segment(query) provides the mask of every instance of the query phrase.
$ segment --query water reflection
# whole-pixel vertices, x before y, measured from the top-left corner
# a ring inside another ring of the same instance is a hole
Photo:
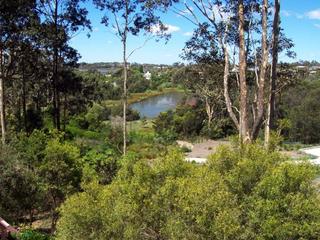
[[[140,102],[135,103],[129,106],[134,110],[135,110],[139,112],[141,117],[149,118],[153,118],[157,117],[161,112],[169,111],[167,110],[173,109],[179,104],[183,97],[183,93],[173,92],[172,93],[168,93],[161,95],[149,98]]]

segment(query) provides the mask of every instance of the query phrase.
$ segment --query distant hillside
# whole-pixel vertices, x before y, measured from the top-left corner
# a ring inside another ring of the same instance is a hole
[[[118,71],[122,68],[122,63],[116,62],[100,62],[96,63],[80,63],[79,70],[82,71],[97,71],[105,75],[109,74],[113,74]],[[130,66],[133,67],[141,67],[142,72],[155,72],[168,69],[182,65],[177,63],[173,65],[157,64],[147,64],[131,63]]]

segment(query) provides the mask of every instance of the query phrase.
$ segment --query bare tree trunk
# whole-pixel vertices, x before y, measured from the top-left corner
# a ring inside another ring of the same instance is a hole
[[[127,48],[127,41],[126,36],[124,36],[123,43],[123,67],[124,73],[123,92],[123,155],[126,155],[127,145],[127,113],[127,83],[128,75],[127,60],[126,56]]]
[[[58,55],[58,6],[58,0],[55,0],[54,20],[55,34],[53,54],[54,54],[53,58],[53,108],[54,114],[53,112],[54,123],[55,129],[56,127],[59,131],[60,129],[60,102],[58,89],[57,84],[58,86],[58,60],[59,62]]]
[[[258,82],[257,106],[256,117],[256,118],[253,124],[252,131],[251,139],[254,140],[258,137],[263,121],[265,104],[264,103],[265,84],[267,72],[268,62],[268,55],[269,55],[267,38],[268,16],[268,0],[263,0],[262,13],[262,57],[260,70],[260,74]]]
[[[269,147],[270,137],[270,130],[274,130],[275,110],[276,90],[277,84],[276,86],[277,76],[277,67],[278,61],[279,43],[280,21],[280,10],[281,6],[280,4],[280,0],[275,0],[274,7],[273,33],[272,44],[272,60],[271,77],[269,99],[268,103],[267,116],[265,130],[265,147],[267,148]]]
[[[206,97],[205,100],[206,107],[206,111],[208,118],[208,129],[211,125],[211,124],[213,116],[213,109],[210,105],[209,100],[208,102],[208,97]]]
[[[6,135],[5,114],[5,103],[4,90],[3,65],[3,52],[1,48],[0,51],[0,62],[1,60],[0,68],[1,66],[0,73],[0,115],[1,133],[1,140],[2,144],[5,144],[6,139]]]
[[[1,134],[1,140],[2,144],[5,144],[6,138],[6,133],[5,116],[5,106],[4,89],[4,83],[3,78],[4,77],[0,76],[0,112]]]
[[[240,92],[240,113],[239,130],[240,142],[246,143],[251,141],[249,130],[248,105],[249,105],[248,100],[248,90],[246,78],[247,63],[246,56],[245,32],[244,27],[245,23],[244,12],[244,7],[243,0],[239,0],[238,4],[239,26],[239,70]]]
[[[224,96],[228,113],[232,120],[234,124],[237,128],[239,131],[239,122],[232,108],[232,104],[231,99],[229,93],[229,63],[229,53],[227,47],[225,43],[223,43],[224,55],[225,61],[224,66],[225,64],[224,73]]]
[[[66,120],[67,108],[67,94],[65,91],[64,96],[64,100],[63,115],[63,130],[65,133],[66,129],[66,125],[67,119]]]
[[[128,74],[127,52],[127,39],[129,20],[129,4],[127,0],[126,0],[125,5],[126,3],[125,12],[125,23],[124,30],[122,35],[123,51],[123,68],[124,72],[123,93],[123,155],[125,156],[127,152],[127,104],[128,92],[127,88]],[[120,28],[117,22],[118,31],[120,32]]]

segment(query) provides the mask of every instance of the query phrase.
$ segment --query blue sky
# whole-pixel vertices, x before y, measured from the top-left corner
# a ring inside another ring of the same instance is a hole
[[[320,61],[320,0],[282,0],[282,13],[281,11],[282,25],[287,36],[293,40],[295,44],[295,51],[298,57],[293,61],[304,60],[315,60]],[[121,61],[122,48],[119,39],[115,37],[111,30],[100,23],[103,13],[96,9],[90,2],[85,5],[89,11],[89,17],[92,23],[93,30],[90,38],[87,38],[87,32],[81,32],[71,40],[71,45],[78,50],[82,57],[81,61],[90,63],[95,62],[102,62]],[[162,21],[170,26],[169,28],[172,33],[171,39],[166,43],[162,40],[158,42],[151,40],[141,49],[135,52],[129,60],[130,62],[166,64],[171,64],[175,62],[182,61],[179,56],[183,47],[185,42],[190,38],[190,34],[193,30],[194,26],[182,17],[172,12],[170,12],[162,16]],[[143,45],[144,41],[143,37],[132,37],[129,42],[129,50]],[[289,60],[284,56],[280,56],[281,62]]]

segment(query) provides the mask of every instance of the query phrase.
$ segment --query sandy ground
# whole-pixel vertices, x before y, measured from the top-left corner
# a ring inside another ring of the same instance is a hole
[[[307,154],[311,155],[315,157],[315,159],[310,160],[311,163],[316,165],[320,165],[320,146],[316,146],[318,147],[315,147],[303,149],[299,150]]]
[[[207,157],[215,152],[218,146],[225,144],[229,144],[229,142],[225,141],[217,141],[211,140],[207,140],[200,143],[194,144],[193,147],[192,151],[187,154],[187,157],[190,158],[207,158]]]
[[[221,145],[230,144],[228,141],[218,141],[210,140],[206,140],[200,143],[192,144],[188,142],[181,141],[177,141],[179,146],[184,146],[190,149],[192,151],[188,153],[186,155],[186,160],[192,162],[200,163],[204,163],[206,162],[208,157],[216,151],[217,147]]]

